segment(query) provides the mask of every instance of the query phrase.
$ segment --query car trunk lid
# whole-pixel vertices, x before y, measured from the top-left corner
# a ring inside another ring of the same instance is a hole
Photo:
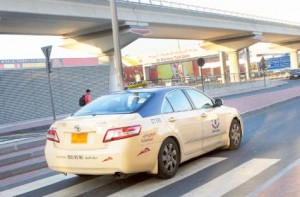
[[[57,133],[59,139],[59,143],[54,144],[59,148],[70,149],[75,150],[100,149],[104,148],[109,144],[103,143],[103,139],[107,130],[115,127],[124,126],[128,121],[135,120],[138,116],[135,114],[127,114],[125,115],[114,115],[92,116],[84,116],[70,117],[64,120],[59,121],[52,126],[51,129],[55,129]]]

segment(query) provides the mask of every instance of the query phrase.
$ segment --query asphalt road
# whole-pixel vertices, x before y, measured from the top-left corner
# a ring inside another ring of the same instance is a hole
[[[134,174],[123,180],[116,180],[111,176],[92,176],[84,177],[57,175],[45,177],[37,182],[32,182],[24,183],[23,188],[12,188],[12,191],[22,190],[26,191],[19,196],[41,196],[49,194],[56,196],[106,196],[110,195],[115,196],[170,196],[174,197],[179,196],[201,196],[206,193],[215,196],[246,196],[257,189],[300,157],[300,137],[299,132],[300,123],[299,118],[300,104],[299,106],[300,98],[270,109],[265,110],[249,116],[244,117],[244,135],[240,149],[233,151],[228,151],[218,150],[192,160],[181,165],[177,174],[174,178],[167,180],[159,180],[145,173]]]

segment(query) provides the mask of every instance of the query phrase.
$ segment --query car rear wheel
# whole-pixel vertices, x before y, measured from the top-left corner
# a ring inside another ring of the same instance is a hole
[[[179,149],[177,144],[175,140],[171,138],[167,138],[161,145],[158,157],[158,175],[157,175],[159,178],[166,179],[172,178],[176,173],[178,169],[180,160]]]
[[[229,134],[230,145],[228,149],[231,150],[237,149],[240,145],[242,137],[242,133],[241,126],[238,120],[234,119],[231,124]]]

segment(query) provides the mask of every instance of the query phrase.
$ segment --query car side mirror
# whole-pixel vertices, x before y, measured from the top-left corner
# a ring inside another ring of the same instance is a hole
[[[215,98],[217,99],[214,99],[214,107],[219,107],[223,105],[223,100],[219,98]]]

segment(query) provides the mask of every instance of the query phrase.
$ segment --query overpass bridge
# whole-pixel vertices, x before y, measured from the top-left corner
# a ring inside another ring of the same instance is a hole
[[[203,48],[220,52],[220,57],[222,61],[221,71],[224,72],[225,63],[225,54],[227,53],[230,64],[230,73],[233,77],[230,81],[239,81],[239,74],[238,52],[256,43],[261,42],[274,43],[273,47],[283,49],[290,53],[293,68],[298,68],[298,57],[297,53],[300,47],[300,25],[281,21],[242,15],[214,10],[207,10],[204,8],[173,3],[161,0],[144,0],[142,4],[140,0],[118,0],[117,5],[120,33],[120,44],[123,47],[141,37],[146,38],[185,39],[200,40],[204,40]],[[66,37],[63,46],[67,48],[77,48],[81,46],[93,46],[93,52],[99,55],[105,54],[109,56],[113,55],[113,44],[111,22],[110,4],[108,0],[9,0],[0,0],[0,34],[7,34],[50,35],[58,35]],[[247,57],[247,65],[250,65],[250,61]]]

